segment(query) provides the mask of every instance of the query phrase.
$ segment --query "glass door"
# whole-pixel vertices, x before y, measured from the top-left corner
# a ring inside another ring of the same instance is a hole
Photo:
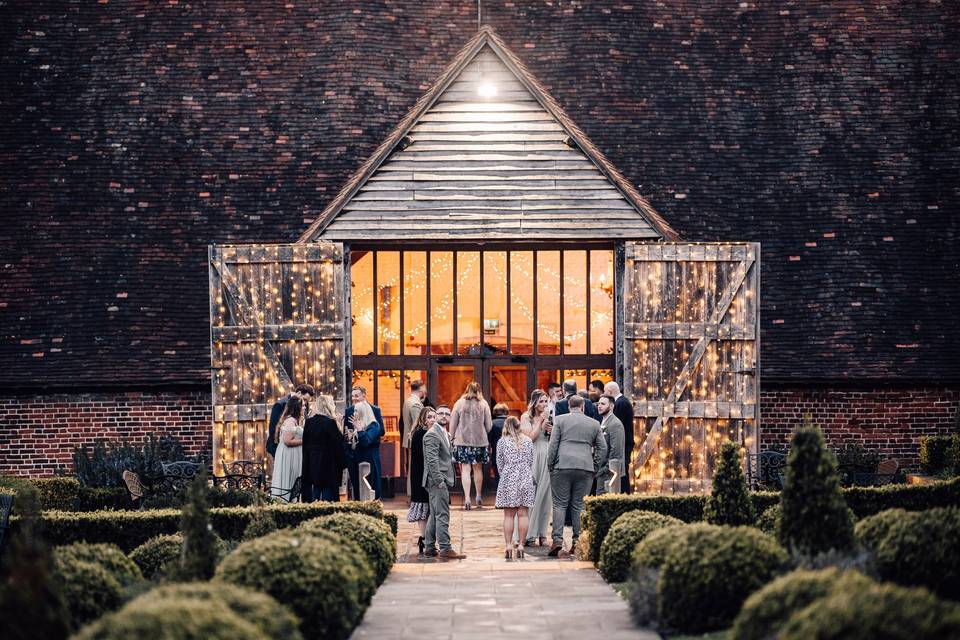
[[[512,363],[508,361],[487,360],[484,367],[485,371],[484,378],[486,382],[485,394],[492,407],[499,403],[507,404],[511,415],[519,417],[527,407],[527,403],[530,375],[530,367],[526,364]]]
[[[481,380],[482,361],[478,359],[451,358],[449,362],[441,362],[434,360],[431,364],[431,377],[430,394],[435,406],[445,404],[451,407],[463,394],[468,384],[473,381]]]

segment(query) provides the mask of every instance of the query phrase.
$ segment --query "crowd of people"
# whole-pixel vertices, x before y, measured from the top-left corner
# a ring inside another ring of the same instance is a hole
[[[504,403],[489,406],[477,382],[470,382],[454,405],[429,406],[425,384],[415,380],[401,410],[402,446],[407,452],[407,493],[411,502],[406,520],[419,526],[418,551],[426,557],[463,558],[452,547],[449,529],[451,493],[455,485],[455,465],[459,465],[465,510],[483,509],[484,465],[490,464],[498,481],[495,507],[503,510],[504,558],[523,558],[525,546],[548,546],[551,557],[575,553],[585,495],[627,491],[628,457],[633,448],[633,408],[615,382],[592,381],[588,390],[578,390],[574,379],[532,391],[526,410],[517,418]],[[332,397],[316,395],[310,385],[300,385],[289,395],[276,403],[271,413],[267,450],[274,458],[271,493],[284,500],[338,500],[344,470],[348,471],[352,498],[361,496],[360,464],[369,463],[374,498],[381,499],[380,440],[385,432],[380,408],[367,401],[365,388],[355,385],[340,427]],[[564,550],[563,535],[565,523],[573,529],[572,546]],[[297,477],[301,482],[299,495],[293,495]]]

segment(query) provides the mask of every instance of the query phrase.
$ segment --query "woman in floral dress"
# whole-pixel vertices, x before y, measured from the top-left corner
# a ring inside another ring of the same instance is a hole
[[[513,556],[513,545],[514,521],[516,517],[519,536],[516,545],[516,558],[524,558],[523,543],[526,537],[528,524],[528,510],[534,504],[535,492],[532,469],[533,463],[533,444],[529,437],[521,432],[519,420],[511,415],[504,422],[503,434],[497,448],[497,463],[500,470],[500,478],[496,498],[496,507],[504,509],[503,525],[505,544],[505,559],[510,560]]]

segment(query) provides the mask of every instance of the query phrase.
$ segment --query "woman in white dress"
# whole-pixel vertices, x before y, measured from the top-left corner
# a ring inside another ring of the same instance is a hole
[[[301,422],[303,411],[302,400],[297,396],[291,396],[279,421],[280,427],[276,432],[277,444],[271,486],[271,495],[286,501],[299,500],[299,496],[291,496],[291,490],[302,472],[302,447],[303,429]]]
[[[543,390],[535,389],[531,394],[528,410],[521,417],[521,432],[533,441],[533,479],[536,487],[534,504],[530,511],[526,545],[532,546],[535,538],[540,547],[545,545],[552,512],[552,492],[547,461],[549,446],[549,435],[552,428],[549,419],[549,398]]]

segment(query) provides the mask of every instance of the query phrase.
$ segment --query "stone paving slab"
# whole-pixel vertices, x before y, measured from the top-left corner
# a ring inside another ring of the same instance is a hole
[[[414,639],[487,640],[512,635],[528,640],[587,640],[601,637],[605,640],[659,640],[659,634],[633,627],[626,603],[598,574],[590,562],[548,558],[545,549],[529,548],[524,560],[503,560],[502,512],[489,508],[466,512],[455,509],[451,514],[451,531],[454,547],[469,556],[464,560],[446,561],[418,558],[416,544],[418,532],[414,526],[405,522],[406,509],[401,505],[387,505],[400,519],[398,538],[398,560],[385,583],[379,589],[352,639]]]

